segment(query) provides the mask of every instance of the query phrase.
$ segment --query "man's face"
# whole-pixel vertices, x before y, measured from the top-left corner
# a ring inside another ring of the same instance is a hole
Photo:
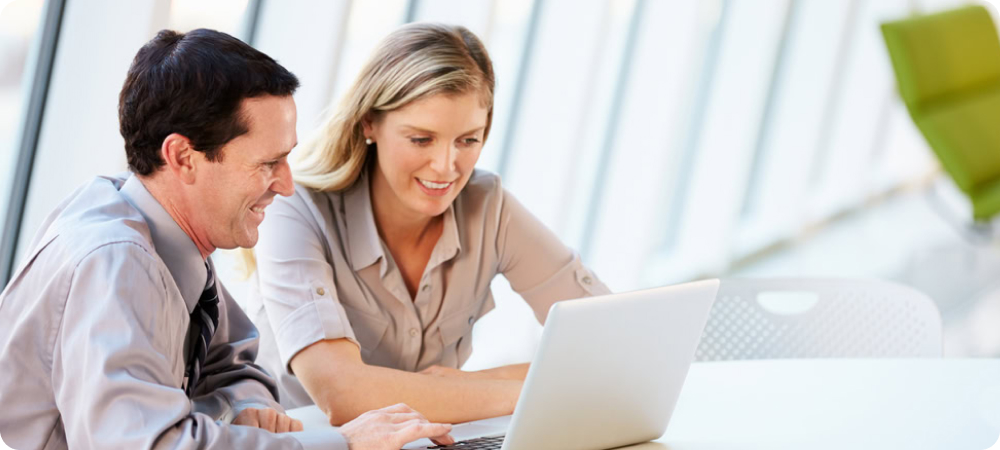
[[[249,132],[232,140],[221,148],[222,159],[211,163],[199,153],[198,172],[191,200],[192,214],[203,238],[214,248],[232,249],[237,247],[252,248],[258,240],[258,227],[264,218],[264,208],[272,202],[275,195],[290,196],[293,192],[293,182],[286,156],[297,143],[296,130],[296,107],[292,97],[263,96],[244,100],[240,110],[249,128]]]

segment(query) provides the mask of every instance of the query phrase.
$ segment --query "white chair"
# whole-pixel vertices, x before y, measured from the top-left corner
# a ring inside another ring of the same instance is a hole
[[[832,279],[724,279],[696,352],[696,361],[799,358],[879,357],[940,357],[942,353],[942,330],[940,314],[932,299],[911,287],[885,281]]]

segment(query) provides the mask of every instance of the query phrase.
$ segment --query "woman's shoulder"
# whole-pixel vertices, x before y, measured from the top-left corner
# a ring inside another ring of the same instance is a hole
[[[334,202],[331,199],[331,193],[314,189],[295,182],[292,195],[286,197],[280,195],[275,197],[273,203],[267,210],[271,216],[288,218],[294,220],[303,220],[310,223],[319,222],[321,218],[331,213],[324,210],[330,209]]]
[[[461,194],[455,200],[456,212],[467,220],[478,217],[482,220],[490,221],[489,217],[498,217],[506,194],[503,188],[500,176],[487,170],[476,169],[463,189]]]
[[[503,190],[500,176],[492,172],[480,169],[475,169],[462,192],[461,196],[478,201],[501,194]]]

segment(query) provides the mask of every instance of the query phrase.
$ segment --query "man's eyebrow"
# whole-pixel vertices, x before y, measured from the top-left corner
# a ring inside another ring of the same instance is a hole
[[[287,150],[289,151],[285,151],[278,155],[274,157],[266,159],[268,160],[266,161],[273,161],[281,159],[285,157],[290,154],[291,150]]]

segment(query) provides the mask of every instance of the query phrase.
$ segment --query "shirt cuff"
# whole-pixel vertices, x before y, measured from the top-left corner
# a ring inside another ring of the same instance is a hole
[[[334,428],[324,428],[318,429],[288,433],[298,441],[304,450],[348,450],[348,444],[346,438]]]
[[[579,255],[574,254],[573,259],[548,279],[536,286],[519,293],[531,307],[540,323],[544,324],[551,306],[559,301],[609,294],[610,290],[594,273],[584,266]]]

